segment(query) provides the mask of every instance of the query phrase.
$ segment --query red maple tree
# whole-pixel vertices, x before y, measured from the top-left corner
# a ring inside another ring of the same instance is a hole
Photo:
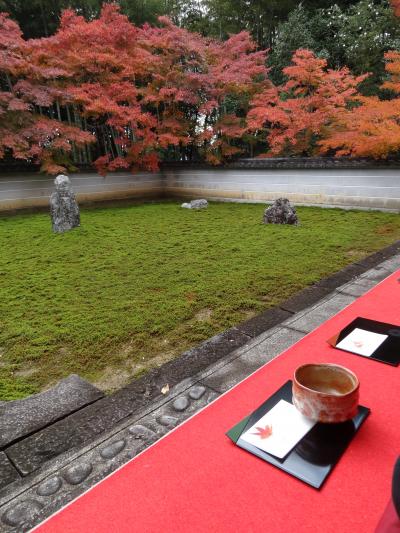
[[[389,51],[385,55],[388,80],[382,85],[383,89],[389,90],[392,94],[392,98],[382,99],[376,96],[372,97],[366,97],[358,95],[356,99],[357,105],[351,109],[342,109],[337,115],[326,133],[326,138],[319,143],[321,152],[326,153],[333,152],[337,156],[347,155],[355,157],[360,156],[377,158],[386,158],[399,152],[400,148],[400,96],[400,51]],[[400,16],[400,0],[390,0],[396,16]]]
[[[177,27],[167,18],[160,18],[160,27],[143,26],[139,28],[130,23],[115,4],[105,4],[98,19],[87,21],[70,9],[63,13],[59,30],[49,38],[24,41],[17,26],[4,14],[0,20],[0,45],[5,49],[0,67],[11,79],[9,90],[1,92],[0,105],[11,115],[0,118],[3,146],[0,157],[8,150],[16,157],[41,161],[44,169],[50,172],[60,172],[70,153],[77,162],[89,163],[92,158],[90,143],[96,142],[95,151],[100,154],[94,163],[100,173],[123,168],[156,170],[161,159],[177,151],[184,154],[192,150],[200,152],[209,162],[217,164],[237,153],[239,141],[244,131],[246,110],[250,98],[262,87],[267,76],[264,52],[255,51],[255,45],[245,31],[224,42],[213,40]]]
[[[329,129],[326,138],[320,142],[320,149],[322,153],[333,152],[338,156],[348,155],[354,157],[371,157],[376,159],[383,158],[396,154],[400,149],[400,98],[396,95],[400,95],[400,52],[391,51],[385,54],[386,62],[386,69],[390,77],[381,87],[390,90],[396,97],[389,99],[383,100],[376,96],[372,97],[356,96],[358,106],[350,110],[344,109],[336,116]]]
[[[241,152],[245,136],[266,137],[269,155],[312,155],[316,153],[385,157],[400,149],[400,52],[389,52],[386,56],[389,79],[383,86],[395,95],[391,100],[359,96],[357,86],[365,77],[352,75],[347,68],[336,70],[328,69],[326,62],[307,50],[299,50],[294,54],[292,64],[283,70],[288,81],[277,88],[268,81],[268,70],[265,66],[266,51],[257,51],[248,33],[242,32],[222,42],[177,27],[167,18],[161,18],[159,27],[144,26],[139,28],[130,23],[115,4],[105,4],[98,19],[88,21],[71,10],[64,11],[58,32],[49,38],[24,41],[17,25],[5,14],[0,14],[0,158],[8,156],[41,164],[44,171],[56,173],[71,167],[71,160],[83,164],[94,163],[101,174],[121,168],[155,170],[163,158],[187,159],[197,153],[210,163],[218,164]],[[400,0],[393,0],[394,10],[399,10]]]
[[[64,166],[59,164],[72,149],[72,142],[81,147],[92,140],[91,136],[75,126],[66,124],[44,112],[52,106],[57,99],[62,98],[62,94],[49,86],[48,79],[59,74],[47,68],[47,64],[37,65],[31,62],[31,47],[29,43],[23,40],[21,32],[17,24],[9,18],[7,14],[0,13],[0,72],[2,76],[2,81],[0,93],[0,159],[9,154],[15,158],[42,164],[42,169],[48,172],[54,173],[64,170]]]
[[[292,59],[292,64],[283,70],[288,79],[284,85],[267,87],[264,91],[254,97],[251,103],[251,109],[248,114],[248,127],[253,132],[266,133],[269,152],[262,156],[287,155],[313,155],[319,150],[318,143],[327,127],[331,124],[332,120],[354,100],[357,93],[357,86],[366,76],[354,77],[346,67],[339,70],[327,69],[327,63],[325,59],[318,58],[309,50],[300,49],[295,52]]]
[[[377,158],[385,158],[400,150],[400,98],[394,98],[390,100],[382,100],[377,97],[370,97],[358,96],[357,101],[360,105],[350,110],[342,110],[336,117],[329,130],[326,138],[319,143],[322,153],[332,151],[338,156],[346,155],[353,156],[363,156]],[[383,87],[391,90],[400,95],[400,83],[399,79],[400,69],[400,52],[390,52],[386,55],[387,63],[386,69],[391,75],[391,79],[384,83]]]

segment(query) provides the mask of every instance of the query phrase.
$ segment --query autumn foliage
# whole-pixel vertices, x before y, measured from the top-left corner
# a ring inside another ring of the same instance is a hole
[[[53,119],[51,115],[42,113],[41,109],[48,108],[56,101],[61,101],[66,97],[63,91],[51,87],[48,81],[60,73],[55,72],[44,63],[39,65],[30,62],[31,49],[28,43],[23,40],[18,26],[4,14],[0,14],[0,72],[3,78],[0,93],[0,159],[8,152],[16,158],[31,161],[41,161],[45,169],[51,172],[56,172],[64,168],[55,162],[62,153],[64,158],[70,151],[73,144],[79,147],[92,140],[91,135],[72,125]]]
[[[248,116],[248,126],[256,135],[265,134],[268,150],[267,156],[280,155],[311,155],[315,154],[358,157],[386,158],[399,153],[400,149],[400,51],[390,51],[385,54],[388,79],[381,87],[387,93],[384,98],[363,96],[358,91],[358,86],[366,76],[353,77],[347,68],[336,70],[326,69],[326,60],[315,57],[310,50],[297,50],[292,59],[292,65],[283,70],[288,81],[280,87],[271,87],[254,96]],[[396,16],[400,16],[400,0],[390,0]]]
[[[319,146],[321,154],[333,153],[337,156],[384,158],[398,154],[400,147],[400,51],[389,51],[385,55],[388,78],[381,87],[392,95],[384,98],[356,95],[356,105],[350,109],[344,108],[337,114],[325,133],[325,138],[320,141]],[[400,17],[400,0],[391,0],[395,15]]]
[[[375,97],[366,97],[358,95],[356,100],[359,105],[350,110],[344,109],[336,116],[326,137],[320,144],[321,153],[333,152],[338,156],[360,156],[377,158],[386,158],[400,150],[400,98],[382,99]],[[386,54],[386,70],[390,76],[389,80],[384,83],[382,88],[391,90],[396,95],[400,94],[400,52],[391,51]]]
[[[136,27],[123,15],[115,4],[105,4],[98,20],[87,21],[70,10],[64,12],[59,29],[55,35],[48,38],[24,41],[17,25],[4,14],[0,14],[0,73],[4,78],[0,95],[0,158],[8,152],[14,157],[42,163],[43,170],[54,173],[64,169],[70,153],[81,163],[91,161],[95,152],[98,156],[94,163],[101,174],[120,168],[156,169],[163,156],[179,151],[183,160],[193,149],[203,154],[210,163],[218,163],[240,151],[236,141],[243,135],[248,102],[266,79],[265,52],[255,51],[255,46],[246,32],[241,33],[224,42],[212,40],[176,27],[166,18],[160,19],[161,27]]]
[[[10,157],[40,164],[44,171],[56,173],[73,168],[72,162],[83,165],[93,163],[101,174],[120,169],[156,170],[163,158],[184,161],[200,157],[212,164],[222,163],[251,146],[263,145],[267,156],[319,154],[386,157],[400,150],[400,52],[386,53],[388,78],[383,87],[392,97],[386,100],[360,95],[357,88],[366,76],[353,76],[347,68],[336,70],[328,69],[326,60],[317,57],[310,50],[296,50],[291,65],[283,70],[287,82],[275,87],[268,79],[265,51],[258,51],[247,32],[234,35],[224,42],[207,38],[175,26],[168,18],[162,17],[157,27],[132,25],[115,4],[105,4],[98,19],[88,21],[70,9],[63,13],[59,29],[52,37],[24,40],[17,24],[0,12],[0,159]],[[392,0],[393,8],[400,14],[400,0]]]
[[[297,155],[302,156],[315,154],[319,149],[318,142],[323,136],[327,128],[338,114],[347,109],[357,93],[357,87],[365,76],[353,77],[347,68],[337,70],[327,69],[327,60],[318,58],[310,50],[298,50],[293,56],[292,65],[285,68],[283,72],[287,78],[287,82],[281,86],[272,86],[254,97],[251,103],[252,107],[248,115],[248,123],[250,130],[258,132],[262,131],[266,132],[269,151],[266,155],[270,156],[279,155]]]

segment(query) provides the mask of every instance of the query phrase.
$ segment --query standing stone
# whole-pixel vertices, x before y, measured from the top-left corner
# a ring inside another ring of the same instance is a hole
[[[284,198],[279,198],[269,207],[265,211],[263,219],[263,224],[286,224],[297,225],[299,223],[295,208],[291,205],[288,199]]]
[[[184,203],[180,206],[183,208],[194,209],[203,209],[208,207],[208,201],[205,199],[196,199],[198,200],[193,200],[189,203]]]
[[[54,181],[56,189],[52,194],[50,198],[50,209],[52,221],[52,228],[55,233],[62,233],[70,230],[80,225],[80,217],[79,208],[75,198],[69,178],[64,175],[58,175]]]

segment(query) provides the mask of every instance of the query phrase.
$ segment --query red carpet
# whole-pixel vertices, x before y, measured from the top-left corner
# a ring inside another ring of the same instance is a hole
[[[40,533],[94,532],[98,533],[131,532],[193,533],[197,532],[340,533],[373,532],[389,500],[393,465],[400,451],[400,400],[399,377],[400,369],[333,349],[325,341],[357,316],[400,324],[400,287],[398,271],[368,293],[214,403],[39,527]],[[294,369],[305,362],[334,362],[352,369],[361,380],[360,403],[371,408],[371,414],[319,492],[235,446],[224,433],[261,403],[288,379],[292,377]]]

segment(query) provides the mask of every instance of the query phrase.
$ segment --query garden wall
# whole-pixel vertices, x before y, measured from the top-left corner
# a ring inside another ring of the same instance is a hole
[[[400,170],[389,166],[373,168],[364,168],[360,165],[348,168],[327,168],[327,165],[318,167],[318,161],[314,162],[314,168],[303,168],[301,160],[291,164],[298,168],[288,168],[287,163],[280,166],[276,161],[269,167],[252,162],[241,167],[222,168],[185,168],[181,166],[165,168],[166,190],[169,196],[184,198],[196,198],[203,197],[213,200],[226,200],[260,202],[268,202],[283,196],[297,204],[331,207],[345,207],[400,211]]]
[[[113,173],[104,178],[88,171],[70,175],[79,203],[130,198],[154,198],[169,197],[189,199],[203,197],[213,200],[226,200],[256,202],[269,202],[283,195],[296,204],[335,207],[361,208],[400,211],[400,168],[396,168],[397,163],[372,164],[367,160],[309,159],[297,159],[242,160],[225,168],[183,164],[164,165],[159,173],[138,173],[133,175],[128,172]],[[50,194],[53,190],[53,178],[32,172],[4,173],[0,173],[0,211],[16,209],[48,206]]]
[[[164,194],[164,185],[161,173],[140,173],[133,175],[129,172],[113,173],[103,177],[96,174],[83,172],[78,174],[70,174],[73,189],[80,203],[129,198],[161,198]],[[50,196],[54,189],[54,177],[30,172],[20,173],[0,174],[0,211],[4,211],[16,209],[48,206]]]

